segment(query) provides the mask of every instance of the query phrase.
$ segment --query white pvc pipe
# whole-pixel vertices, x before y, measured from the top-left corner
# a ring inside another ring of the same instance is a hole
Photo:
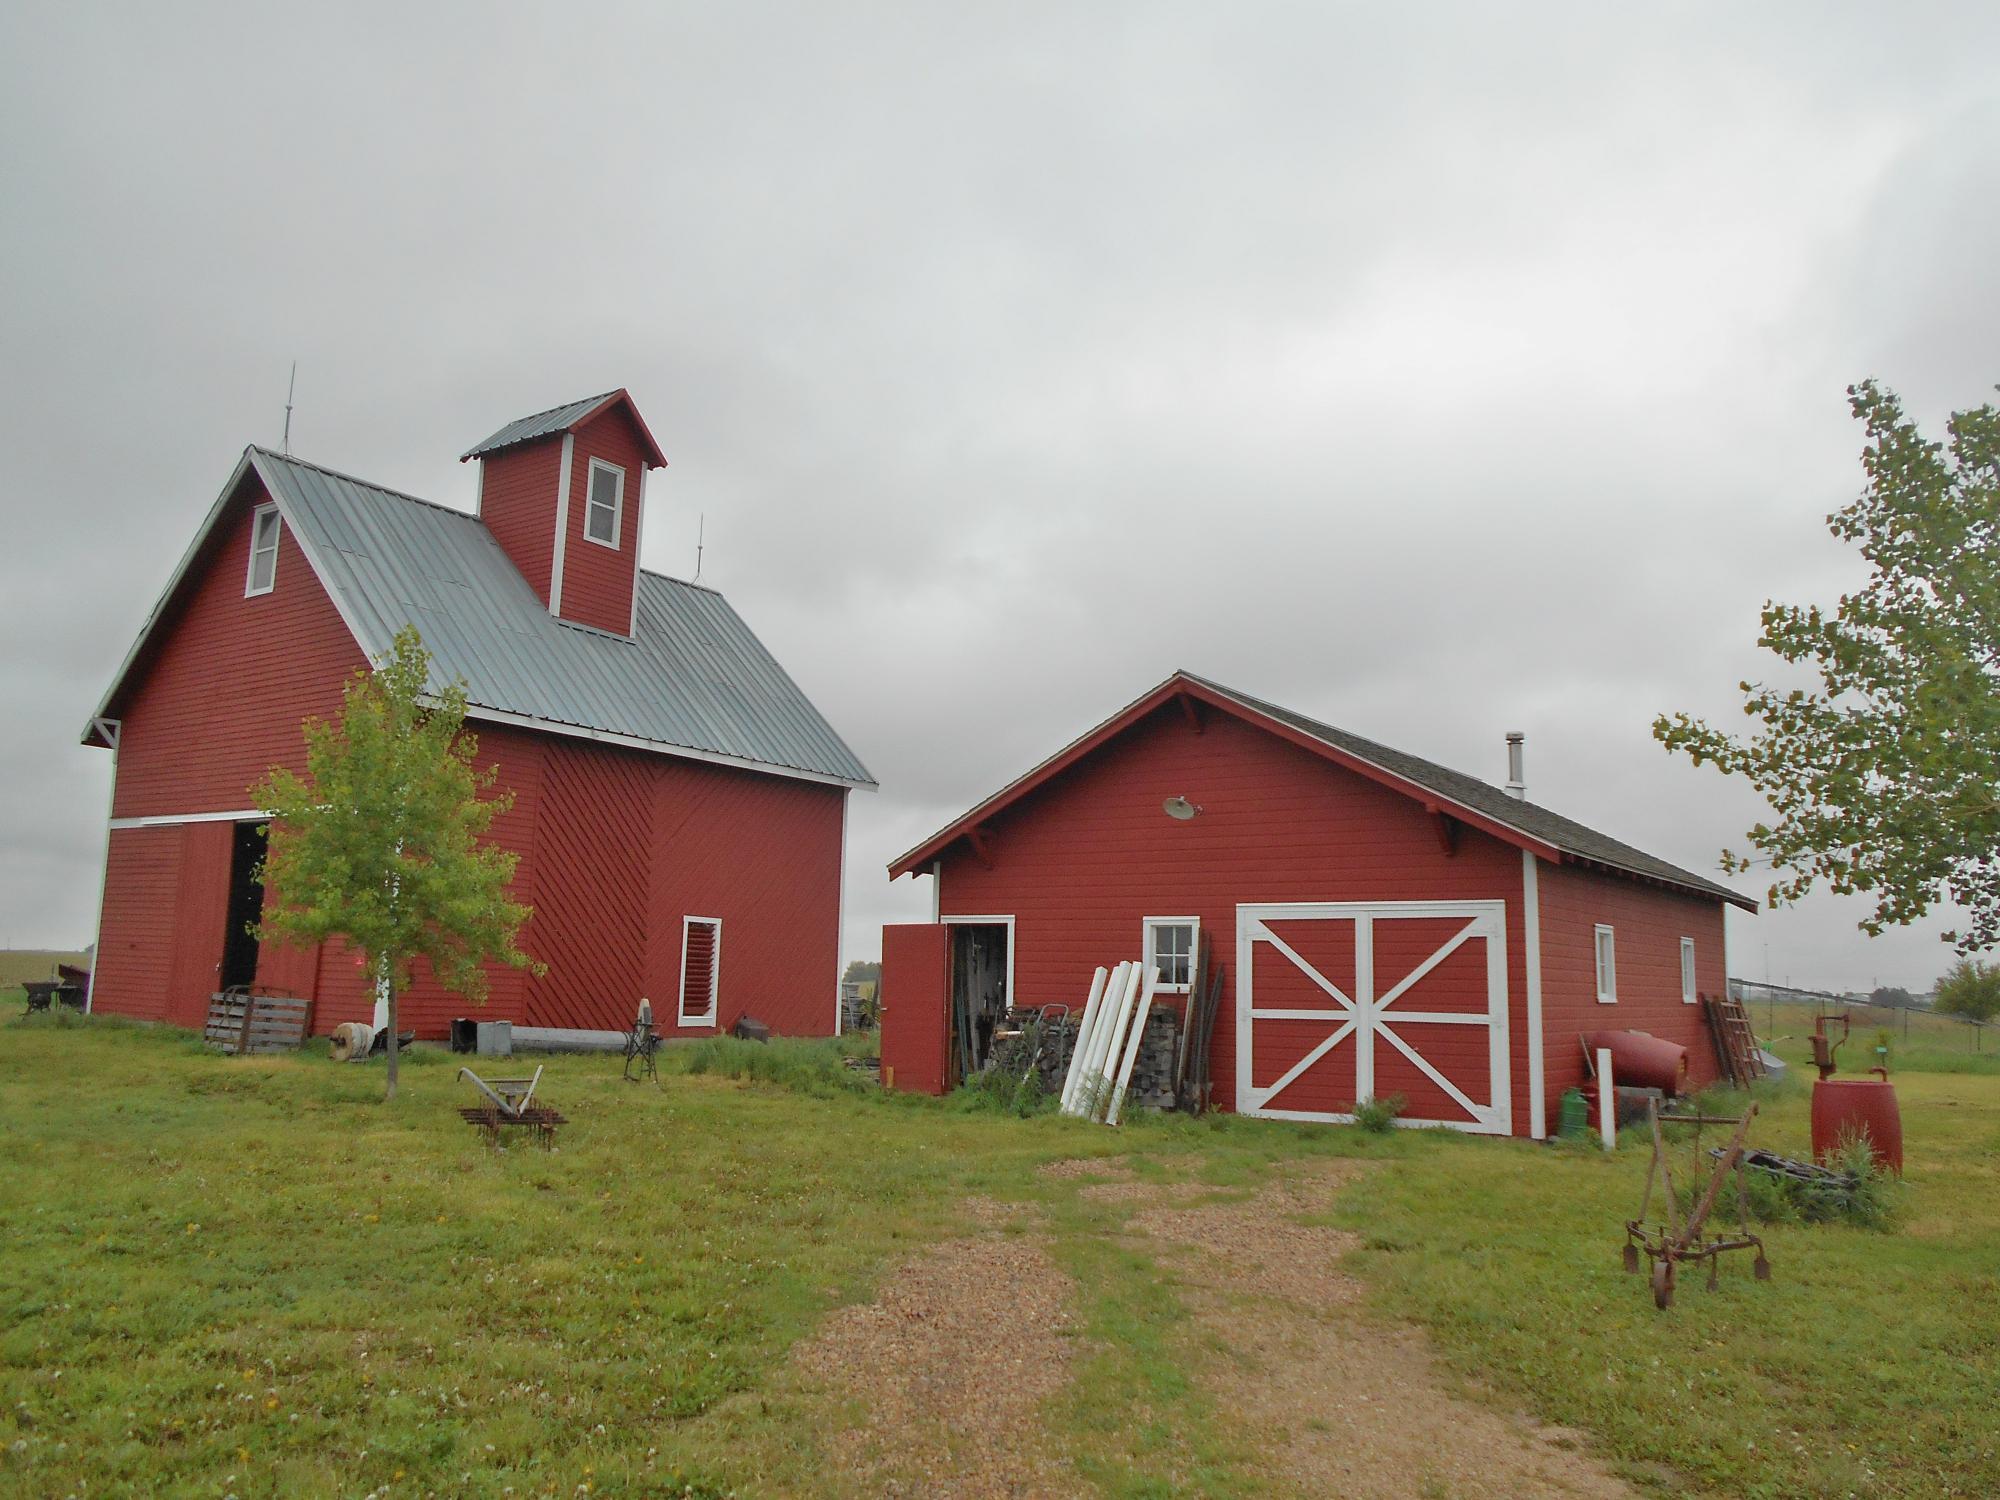
[[[1082,1113],[1082,1101],[1097,1070],[1099,1052],[1117,997],[1123,990],[1128,964],[1120,963],[1111,971],[1087,1030],[1079,1034],[1073,1059],[1074,1079],[1063,1107],[1064,1112],[1074,1115]]]
[[[1159,971],[1149,965],[1145,973],[1143,993],[1138,1008],[1130,1026],[1127,1041],[1106,1115],[1107,1125],[1116,1125],[1142,1043],[1148,1017],[1153,1006]]]
[[[1608,1152],[1616,1149],[1616,1106],[1611,1051],[1607,1048],[1599,1048],[1596,1053],[1596,1072],[1600,1109],[1600,1135],[1603,1148]]]
[[[1136,963],[1129,966],[1125,986],[1117,1006],[1112,1012],[1112,1023],[1108,1029],[1105,1044],[1101,1051],[1091,1102],[1093,1106],[1087,1112],[1092,1119],[1099,1118],[1103,1109],[1108,1103],[1129,1021],[1140,986],[1142,965]]]
[[[1080,1065],[1085,1041],[1093,1024],[1108,978],[1107,970],[1100,966],[1095,970],[1086,1003],[1081,1013],[1060,1098],[1061,1107],[1066,1111],[1073,1097],[1081,1071]]]

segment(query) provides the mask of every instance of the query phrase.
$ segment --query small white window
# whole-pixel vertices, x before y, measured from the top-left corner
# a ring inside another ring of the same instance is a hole
[[[624,470],[593,458],[590,462],[585,527],[585,535],[588,540],[615,549],[619,546],[622,516],[622,494]]]
[[[1161,977],[1156,993],[1189,993],[1191,989],[1200,920],[1194,917],[1150,917],[1143,920],[1144,955],[1146,963],[1159,971]]]
[[[716,1024],[719,986],[720,935],[721,923],[719,919],[689,916],[684,918],[681,986],[679,1005],[679,1024],[698,1026]]]
[[[1596,998],[1601,1003],[1616,1003],[1615,942],[1613,927],[1599,923],[1595,928]]]
[[[1694,938],[1683,936],[1680,940],[1681,997],[1685,1004],[1696,1004],[1697,994],[1695,951]]]
[[[275,503],[267,503],[254,509],[251,543],[246,582],[245,597],[268,594],[274,589],[281,520]]]

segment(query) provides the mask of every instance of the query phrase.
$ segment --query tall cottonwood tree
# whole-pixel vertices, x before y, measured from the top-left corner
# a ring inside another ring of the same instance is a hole
[[[397,1002],[420,959],[445,987],[481,1003],[488,992],[487,961],[542,971],[515,941],[531,910],[505,894],[518,857],[483,839],[493,820],[513,806],[511,791],[488,796],[498,769],[476,767],[477,740],[462,731],[466,704],[463,683],[429,693],[430,659],[415,628],[405,626],[376,667],[359,670],[348,684],[338,721],[311,718],[303,725],[307,762],[303,775],[275,766],[251,793],[272,815],[263,878],[272,894],[258,935],[308,946],[337,936],[359,951],[364,968],[387,993],[387,1098],[395,1098],[398,1077]]]
[[[1653,733],[1667,746],[1749,780],[1770,802],[1776,818],[1747,832],[1778,878],[1769,891],[1773,903],[1797,900],[1823,878],[1834,892],[1873,895],[1874,911],[1859,925],[1871,934],[1921,918],[1939,901],[1954,901],[1970,912],[1969,930],[1944,934],[1963,952],[2000,945],[2000,597],[2000,413],[1990,404],[1953,414],[1944,444],[1924,438],[1892,392],[1867,381],[1848,390],[1853,413],[1866,429],[1864,491],[1827,521],[1835,536],[1856,545],[1873,570],[1867,582],[1833,609],[1766,603],[1759,645],[1818,676],[1814,687],[1785,689],[1744,682],[1745,712],[1761,726],[1740,739],[1682,713],[1658,718]],[[1754,861],[1724,852],[1725,868],[1748,869]]]

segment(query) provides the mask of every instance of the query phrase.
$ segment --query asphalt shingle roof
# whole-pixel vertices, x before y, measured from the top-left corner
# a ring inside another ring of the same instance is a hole
[[[1510,793],[1483,780],[1365,738],[1188,672],[1181,675],[1312,737],[1576,857],[1701,891],[1740,905],[1748,903],[1743,895]]]
[[[403,624],[416,624],[432,657],[436,685],[463,678],[470,704],[548,724],[627,737],[654,745],[865,786],[875,785],[868,771],[720,594],[708,588],[641,570],[636,634],[630,640],[557,621],[478,518],[253,446],[245,458],[270,490],[367,654],[381,656]]]

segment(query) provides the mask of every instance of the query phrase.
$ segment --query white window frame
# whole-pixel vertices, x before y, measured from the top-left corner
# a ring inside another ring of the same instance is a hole
[[[1596,1000],[1602,1004],[1612,1004],[1617,1002],[1616,980],[1615,932],[1610,924],[1595,924],[1593,948],[1596,977]]]
[[[271,593],[275,587],[280,539],[282,534],[283,524],[276,502],[264,502],[253,509],[248,565],[246,569],[245,598],[256,597]],[[260,588],[256,580],[258,560],[268,552],[270,562],[270,577]],[[259,535],[267,516],[274,518],[268,548],[259,545]]]
[[[583,536],[586,541],[615,551],[619,549],[622,532],[622,504],[626,470],[601,459],[591,458],[587,465]],[[600,471],[610,473],[616,479],[612,510],[611,536],[608,541],[593,535],[591,527],[592,514],[595,509],[595,478]]]
[[[683,934],[680,981],[677,987],[677,1004],[678,1024],[682,1026],[713,1026],[717,1024],[719,1013],[719,981],[722,944],[722,918],[686,914],[683,919]],[[698,923],[713,926],[714,934],[710,971],[709,1004],[706,1014],[690,1015],[686,1008],[689,941],[692,926]]]
[[[1694,1005],[1697,1000],[1697,990],[1695,940],[1690,936],[1682,936],[1680,940],[1681,998],[1684,1004]]]
[[[1157,986],[1155,994],[1190,994],[1194,980],[1199,953],[1200,919],[1195,916],[1156,916],[1142,918],[1142,949],[1143,961],[1150,969],[1159,969],[1156,959],[1155,934],[1160,928],[1184,926],[1190,929],[1190,946],[1188,960],[1189,984],[1177,985],[1162,983]]]

